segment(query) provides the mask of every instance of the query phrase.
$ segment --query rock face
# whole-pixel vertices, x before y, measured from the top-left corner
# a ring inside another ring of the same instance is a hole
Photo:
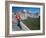
[[[13,31],[17,31],[18,30],[19,32],[20,29],[17,25],[17,21],[15,17],[15,15],[16,14],[12,13],[12,29]]]
[[[17,25],[17,21],[15,17],[15,14],[12,14],[12,23],[16,23]]]
[[[22,28],[21,30],[17,25],[17,21],[15,17],[16,16],[13,12],[12,14],[12,31],[16,31],[25,30],[31,30],[21,21],[20,20],[20,24]]]
[[[25,9],[19,12],[21,17],[21,20],[23,20],[27,19],[28,15],[27,17],[27,11]]]

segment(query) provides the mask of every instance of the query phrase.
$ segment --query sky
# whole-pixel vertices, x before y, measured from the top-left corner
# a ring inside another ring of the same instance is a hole
[[[27,11],[31,11],[31,13],[40,13],[40,8],[32,7],[12,7],[12,12],[15,13],[25,9]]]

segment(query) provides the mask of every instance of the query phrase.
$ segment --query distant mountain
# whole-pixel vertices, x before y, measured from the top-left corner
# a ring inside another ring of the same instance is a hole
[[[32,12],[25,9],[19,11],[17,12],[26,13],[29,15],[35,16],[39,16],[41,14],[37,12],[36,13],[32,13]]]
[[[38,15],[40,13],[32,13],[31,11],[27,11],[28,14],[33,15]]]

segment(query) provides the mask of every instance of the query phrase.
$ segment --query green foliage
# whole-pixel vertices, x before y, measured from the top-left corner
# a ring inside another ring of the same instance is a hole
[[[30,29],[33,30],[39,30],[40,28],[40,17],[38,18],[32,18],[28,17],[28,19],[24,20],[21,21]]]

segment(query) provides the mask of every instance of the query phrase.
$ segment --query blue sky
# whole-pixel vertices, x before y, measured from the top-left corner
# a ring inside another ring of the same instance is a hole
[[[40,13],[40,8],[32,7],[12,7],[12,12],[15,12],[13,13],[18,12],[21,10],[25,10],[24,9],[28,11],[31,11],[33,13]]]

